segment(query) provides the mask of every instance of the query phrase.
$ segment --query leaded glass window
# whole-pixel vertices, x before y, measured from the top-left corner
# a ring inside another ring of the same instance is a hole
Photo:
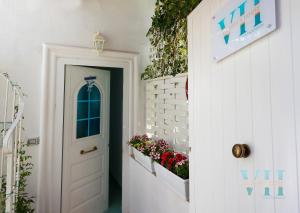
[[[86,137],[100,134],[100,125],[101,117],[100,119],[101,111],[101,94],[98,88],[94,85],[90,85],[86,84],[80,88],[77,98],[77,117],[76,124],[77,122],[76,133],[76,137],[77,139]]]

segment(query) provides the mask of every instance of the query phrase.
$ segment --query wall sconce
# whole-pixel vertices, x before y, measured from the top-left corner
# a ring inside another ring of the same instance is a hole
[[[94,35],[94,47],[96,50],[99,56],[101,52],[103,52],[105,40],[103,36],[99,33],[101,32],[96,32]]]

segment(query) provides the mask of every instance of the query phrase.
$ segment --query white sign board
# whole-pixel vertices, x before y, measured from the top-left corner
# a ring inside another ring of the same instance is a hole
[[[213,56],[214,60],[219,61],[249,44],[266,35],[276,29],[276,15],[275,0],[230,0],[222,9],[218,11],[216,15],[212,17],[212,28]]]

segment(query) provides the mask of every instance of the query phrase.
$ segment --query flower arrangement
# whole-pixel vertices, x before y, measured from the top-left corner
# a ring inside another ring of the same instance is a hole
[[[189,199],[189,161],[187,156],[183,153],[175,152],[169,144],[165,140],[161,139],[156,140],[152,140],[145,135],[140,136],[135,136],[127,143],[136,149],[131,149],[133,159],[137,162],[143,167],[164,182],[169,186],[174,189],[176,193],[183,198],[188,201]]]
[[[134,136],[128,143],[130,145],[135,148],[139,151],[143,153],[145,155],[149,156],[150,149],[149,148],[149,147],[152,142],[148,137],[147,135],[136,135],[138,136]]]
[[[138,136],[134,136],[129,142],[129,146],[130,145],[136,149],[160,164],[164,167],[178,176],[184,179],[188,179],[189,177],[189,161],[187,156],[181,153],[180,153],[173,151],[171,147],[165,140],[161,139],[154,141],[156,140],[152,140],[146,135],[136,135]]]
[[[184,155],[180,153],[172,152],[174,151],[170,151],[162,154],[161,159],[161,165],[165,167],[172,172],[178,176],[184,179],[188,179],[189,177],[189,163],[188,158]]]
[[[155,161],[160,162],[162,154],[166,152],[171,150],[171,148],[167,142],[165,140],[161,139],[159,140],[158,140],[153,143],[151,143],[149,147],[150,151],[149,156]]]

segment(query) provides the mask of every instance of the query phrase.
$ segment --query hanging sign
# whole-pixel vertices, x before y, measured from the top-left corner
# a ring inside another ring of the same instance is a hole
[[[230,0],[225,6],[212,17],[212,27],[213,57],[215,61],[219,61],[251,43],[273,31],[276,29],[276,15],[275,0]]]

